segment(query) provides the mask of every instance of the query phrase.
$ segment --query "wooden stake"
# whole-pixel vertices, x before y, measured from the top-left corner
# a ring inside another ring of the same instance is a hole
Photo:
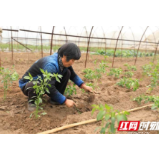
[[[71,124],[64,126],[63,126],[59,128],[57,128],[43,132],[37,134],[49,134],[64,130],[70,128],[71,128],[82,125],[87,124],[98,122],[97,119],[92,119],[90,120],[84,121],[72,124]],[[147,107],[151,106],[154,104],[151,104],[144,106],[132,109],[127,111],[127,112],[131,112],[146,108]],[[119,112],[122,113],[126,111],[121,111],[123,112]]]

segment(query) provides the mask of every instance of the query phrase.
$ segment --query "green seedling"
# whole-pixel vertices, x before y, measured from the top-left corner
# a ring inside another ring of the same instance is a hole
[[[12,85],[13,81],[17,81],[19,77],[18,73],[14,71],[14,72],[10,70],[7,68],[6,69],[2,67],[0,69],[0,80],[3,85],[3,87],[0,87],[3,89],[4,93],[4,100],[6,99],[7,89],[8,91],[11,85]]]
[[[97,54],[102,55],[106,55],[106,52],[103,50],[99,50],[98,49]]]
[[[112,76],[112,74],[115,78],[119,78],[119,77],[122,72],[122,69],[120,68],[113,68],[109,70],[111,71],[107,74],[110,76]]]
[[[132,66],[126,63],[126,64],[123,65],[126,66],[129,71],[136,71],[137,70],[136,66]]]
[[[101,73],[105,73],[106,71],[106,67],[108,67],[106,62],[102,61],[99,66],[100,67],[96,69],[95,72],[95,79],[98,79],[102,77]]]
[[[140,105],[143,99],[145,103],[152,102],[154,102],[154,104],[153,104],[151,109],[154,109],[152,110],[160,108],[159,107],[159,96],[156,96],[152,95],[152,96],[141,95],[133,99],[135,101],[139,103]]]
[[[129,71],[127,72],[125,72],[124,75],[126,78],[130,78],[134,75],[133,72]]]
[[[145,101],[145,103],[151,102],[155,102],[154,101],[156,97],[157,96],[145,96],[143,97]]]
[[[156,96],[154,100],[154,104],[153,104],[151,109],[153,110],[158,109],[159,109],[159,96]]]
[[[151,84],[148,86],[146,87],[149,87],[148,91],[151,92],[155,87],[159,85],[159,63],[153,68],[152,69],[150,73],[148,73],[149,78],[150,76],[151,78]]]
[[[48,88],[52,86],[47,82],[51,81],[52,78],[55,78],[60,84],[60,78],[62,78],[62,75],[57,74],[53,74],[49,73],[48,72],[43,70],[44,69],[40,69],[40,70],[42,74],[43,78],[43,80],[41,76],[37,76],[39,77],[35,80],[33,78],[31,74],[29,72],[29,76],[25,76],[24,79],[26,79],[33,83],[34,84],[33,89],[34,89],[37,96],[36,97],[32,97],[33,100],[30,101],[34,101],[34,103],[36,106],[36,111],[33,112],[36,118],[40,117],[39,113],[44,114],[39,111],[44,109],[41,107],[42,101],[42,96],[46,93],[50,93]],[[27,89],[29,89],[28,87]]]
[[[127,115],[129,115],[129,113],[125,111],[126,112],[120,113],[120,112],[116,110],[117,111],[113,111],[113,107],[110,106],[106,104],[104,105],[94,105],[96,104],[92,105],[93,109],[92,110],[92,115],[96,110],[99,111],[97,115],[97,121],[102,121],[101,125],[102,126],[97,128],[100,129],[100,133],[103,134],[107,133],[111,134],[115,134],[116,132],[115,123],[117,120],[117,125],[119,126],[120,121],[127,121]],[[108,130],[108,131],[105,130],[109,129]]]
[[[106,71],[107,66],[108,68],[107,62],[103,61],[102,60],[99,66],[99,69],[101,73],[105,73]]]
[[[92,70],[88,68],[88,69],[83,70],[83,73],[85,73],[84,78],[85,76],[85,78],[90,80],[95,79],[96,75],[95,76],[95,71]]]
[[[94,71],[90,69],[85,69],[83,72],[85,73],[84,77],[89,80],[97,79],[101,78],[101,74],[100,73],[102,72],[101,69],[97,68],[99,69],[97,69]]]
[[[143,72],[144,75],[148,75],[149,77],[151,70],[152,72],[153,64],[153,63],[148,64],[150,65],[146,65],[142,66]]]
[[[75,84],[71,85],[68,85],[65,91],[65,95],[70,97],[74,94],[77,94],[75,86]]]
[[[131,89],[132,87],[133,91],[136,91],[139,87],[139,80],[138,79],[126,78],[122,78],[118,83],[117,81],[117,85],[124,87],[128,88],[126,89]]]
[[[144,95],[141,95],[137,97],[132,100],[135,101],[140,105],[142,101],[143,99],[144,101]]]

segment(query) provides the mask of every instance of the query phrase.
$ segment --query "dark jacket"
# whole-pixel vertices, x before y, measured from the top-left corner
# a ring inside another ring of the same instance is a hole
[[[21,89],[27,84],[29,80],[24,79],[24,77],[29,75],[29,73],[31,74],[35,81],[38,77],[39,76],[41,76],[43,80],[42,72],[41,74],[40,68],[43,69],[43,70],[53,74],[54,72],[55,74],[57,73],[62,75],[62,73],[59,67],[58,60],[58,53],[56,53],[54,54],[40,59],[33,64],[30,68],[23,76],[19,81],[19,86]],[[50,94],[52,95],[51,99],[58,103],[63,104],[67,98],[63,95],[56,89],[55,84],[56,81],[55,78],[51,80],[52,81],[48,83],[51,84],[51,87],[49,87]],[[80,87],[84,82],[81,79],[74,71],[72,67],[70,67],[68,68],[64,68],[63,73],[67,71],[67,69],[69,69],[71,71],[71,75],[70,79],[78,86]]]

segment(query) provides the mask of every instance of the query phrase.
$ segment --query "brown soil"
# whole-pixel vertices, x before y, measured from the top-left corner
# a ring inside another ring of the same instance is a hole
[[[13,83],[13,85],[7,93],[7,97],[5,101],[3,99],[3,90],[0,90],[0,134],[33,134],[41,132],[69,124],[83,121],[96,118],[96,113],[91,117],[92,104],[107,104],[113,106],[115,110],[121,111],[130,109],[145,105],[144,103],[140,105],[132,101],[132,99],[142,94],[146,94],[147,87],[150,83],[150,79],[146,76],[142,76],[142,66],[151,62],[152,58],[146,57],[148,58],[138,58],[137,65],[137,71],[134,71],[134,78],[138,78],[140,81],[140,88],[136,92],[114,85],[120,80],[103,74],[102,78],[97,81],[92,81],[95,85],[97,94],[89,93],[83,93],[77,86],[77,94],[70,97],[77,103],[77,107],[83,114],[78,113],[74,108],[68,108],[64,105],[58,106],[54,106],[48,103],[49,97],[45,96],[46,102],[44,102],[44,110],[48,114],[37,119],[33,118],[35,117],[30,118],[30,113],[27,109],[27,97],[24,96],[20,89],[18,85],[18,81]],[[25,72],[36,60],[40,58],[41,54],[35,53],[33,54],[29,53],[14,53],[14,59],[15,69],[21,77]],[[128,120],[137,120],[146,122],[147,121],[159,121],[159,111],[153,111],[149,108],[148,108],[131,113],[128,117]],[[96,123],[90,124],[77,127],[58,132],[60,134],[93,134],[99,132],[94,130],[100,125],[100,121]],[[82,71],[85,67],[85,53],[80,60],[75,63],[73,67],[76,72],[86,83],[90,81],[84,79],[84,75]],[[95,69],[101,61],[101,60],[105,60],[103,56],[91,55],[87,64],[87,68]],[[134,66],[134,58],[115,58],[114,68],[120,67],[125,70],[124,64],[127,63]],[[11,53],[3,53],[1,58],[3,67],[8,68],[12,68]],[[159,86],[154,89],[150,95],[159,95]],[[112,58],[109,58],[109,69],[111,66]],[[92,62],[97,59],[97,66]],[[159,133],[158,131],[149,133]],[[107,73],[109,70],[107,68]],[[119,134],[120,132],[116,132]]]

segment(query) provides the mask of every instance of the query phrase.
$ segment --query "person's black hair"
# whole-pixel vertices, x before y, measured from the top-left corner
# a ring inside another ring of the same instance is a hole
[[[79,60],[81,56],[81,52],[79,48],[76,44],[72,43],[67,43],[65,44],[59,48],[58,53],[60,56],[61,57],[63,57],[64,54],[67,58],[67,62],[72,59],[77,60]]]

